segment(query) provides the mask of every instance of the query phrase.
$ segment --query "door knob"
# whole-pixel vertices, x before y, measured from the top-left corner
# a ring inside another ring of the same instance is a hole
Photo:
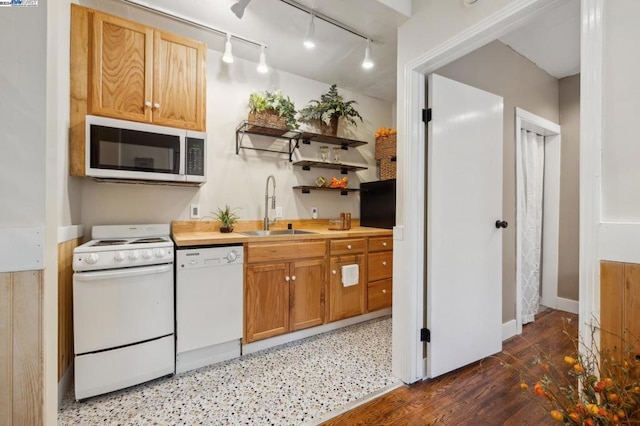
[[[508,222],[499,220],[498,219],[495,223],[496,228],[507,228],[508,226]]]

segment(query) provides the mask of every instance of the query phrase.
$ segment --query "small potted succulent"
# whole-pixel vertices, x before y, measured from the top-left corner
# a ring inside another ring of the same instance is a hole
[[[295,129],[297,125],[295,105],[288,96],[286,98],[279,90],[275,91],[254,92],[250,94],[248,105],[250,111],[248,119],[249,123],[257,125],[290,130]]]
[[[219,208],[214,214],[216,219],[219,221],[220,225],[219,229],[221,233],[228,233],[233,232],[233,226],[238,222],[239,216],[235,213],[235,209],[231,208],[230,206],[226,205],[224,209]]]
[[[333,83],[327,93],[321,95],[320,100],[311,100],[307,106],[299,111],[299,121],[306,123],[320,123],[320,129],[322,134],[336,136],[337,134],[338,119],[341,117],[355,126],[357,126],[355,119],[358,118],[362,123],[363,119],[353,105],[358,103],[355,100],[345,101],[343,96],[338,93],[337,85]]]

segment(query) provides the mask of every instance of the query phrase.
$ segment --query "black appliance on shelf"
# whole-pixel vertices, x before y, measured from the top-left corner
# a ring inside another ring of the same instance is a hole
[[[390,179],[379,181],[361,183],[360,188],[360,226],[392,229],[395,225],[396,193],[396,179]]]

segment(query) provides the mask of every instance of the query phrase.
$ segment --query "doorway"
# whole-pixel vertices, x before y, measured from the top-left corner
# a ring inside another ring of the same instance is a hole
[[[527,131],[540,136],[543,141],[543,168],[541,209],[542,213],[541,222],[542,232],[537,271],[530,271],[535,274],[539,289],[539,304],[555,309],[557,305],[559,232],[561,127],[557,124],[517,107],[515,124],[516,134],[516,213],[516,320],[517,334],[521,334],[523,323],[530,321],[523,312],[525,308],[523,300],[526,293],[524,289],[526,277],[523,277],[523,272],[526,268],[523,259],[526,241],[525,234],[525,214],[524,209],[526,193],[525,184],[525,168],[523,164],[523,147],[526,142],[522,137],[522,131]]]
[[[403,283],[394,287],[395,294],[393,335],[394,343],[393,369],[395,375],[408,384],[426,377],[422,355],[422,346],[417,339],[424,311],[424,290],[422,278],[424,274],[424,220],[426,215],[423,197],[425,164],[419,160],[424,158],[424,146],[425,130],[417,111],[425,108],[423,76],[522,25],[539,13],[559,3],[551,1],[523,1],[515,2],[463,32],[422,53],[409,50],[399,53],[399,57],[410,57],[399,65],[399,98],[405,99],[398,106],[399,137],[398,141],[399,163],[399,191],[398,208],[400,221],[394,232],[397,250],[394,250],[394,283]],[[580,211],[580,312],[585,315],[596,310],[597,306],[597,249],[596,240],[599,199],[597,173],[600,164],[602,89],[601,66],[602,60],[603,0],[582,0],[581,19],[581,69],[583,81],[580,133],[582,145],[580,175],[581,186]],[[586,325],[581,324],[580,333],[587,343],[591,342]],[[413,196],[404,197],[405,193]]]

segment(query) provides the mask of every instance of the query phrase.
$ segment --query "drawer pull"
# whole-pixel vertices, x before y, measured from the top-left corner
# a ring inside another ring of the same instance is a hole
[[[332,270],[332,274],[335,275],[337,274],[337,271],[336,270]]]
[[[382,262],[383,266],[386,266],[388,264],[386,263],[388,262],[384,261]]]
[[[290,277],[289,276],[285,276],[285,281],[288,282],[290,281]]]
[[[385,289],[383,289],[382,292],[384,294],[386,294],[387,290]]]
[[[352,248],[352,246],[351,245],[347,245],[347,249],[351,250]]]
[[[385,247],[387,246],[387,242],[383,242],[382,244],[384,248]]]

